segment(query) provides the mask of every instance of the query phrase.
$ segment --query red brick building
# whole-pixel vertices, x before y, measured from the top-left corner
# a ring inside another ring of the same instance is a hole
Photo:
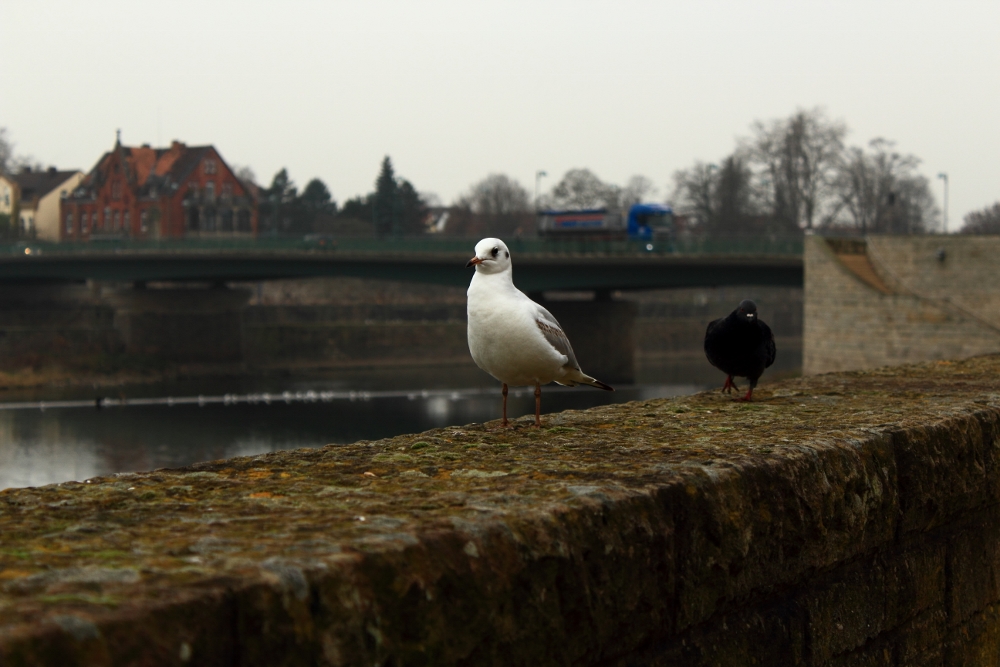
[[[255,236],[259,230],[255,187],[238,179],[213,146],[188,146],[175,140],[169,148],[127,147],[116,141],[114,148],[103,156],[70,195],[62,200],[60,210],[60,241],[75,241],[104,238],[161,239],[195,237]]]

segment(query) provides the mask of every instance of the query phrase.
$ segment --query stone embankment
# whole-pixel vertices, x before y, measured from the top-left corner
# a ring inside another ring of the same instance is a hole
[[[296,451],[0,493],[0,665],[994,665],[1000,651],[1000,356],[957,361],[810,377],[761,386],[752,404],[736,403],[716,392],[549,415],[540,431],[521,418],[509,431],[477,423],[380,441]]]

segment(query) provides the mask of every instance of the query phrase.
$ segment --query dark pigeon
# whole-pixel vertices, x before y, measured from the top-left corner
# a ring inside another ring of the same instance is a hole
[[[729,393],[733,389],[740,390],[732,379],[737,376],[748,378],[750,385],[748,391],[740,400],[750,402],[752,393],[765,369],[773,364],[776,354],[776,349],[773,335],[769,327],[758,319],[756,303],[748,299],[742,301],[736,309],[726,317],[715,320],[708,325],[704,343],[705,353],[710,363],[728,375],[722,390]]]

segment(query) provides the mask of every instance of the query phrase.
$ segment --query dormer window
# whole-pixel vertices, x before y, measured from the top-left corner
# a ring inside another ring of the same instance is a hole
[[[203,163],[203,169],[204,173],[208,175],[217,173],[217,162],[213,159],[205,159]]]

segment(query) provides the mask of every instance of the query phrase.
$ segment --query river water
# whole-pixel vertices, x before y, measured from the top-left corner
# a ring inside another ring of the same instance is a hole
[[[255,377],[221,378],[151,384],[8,392],[0,394],[0,489],[41,485],[129,471],[141,471],[285,449],[306,448],[378,438],[500,418],[501,405],[499,384],[474,367],[348,370],[321,377]],[[637,385],[616,388],[614,393],[588,388],[543,387],[542,414],[603,404],[693,393],[715,383],[717,374],[702,361],[689,368],[688,364],[643,368]],[[511,389],[508,412],[510,417],[534,413],[533,388]]]

